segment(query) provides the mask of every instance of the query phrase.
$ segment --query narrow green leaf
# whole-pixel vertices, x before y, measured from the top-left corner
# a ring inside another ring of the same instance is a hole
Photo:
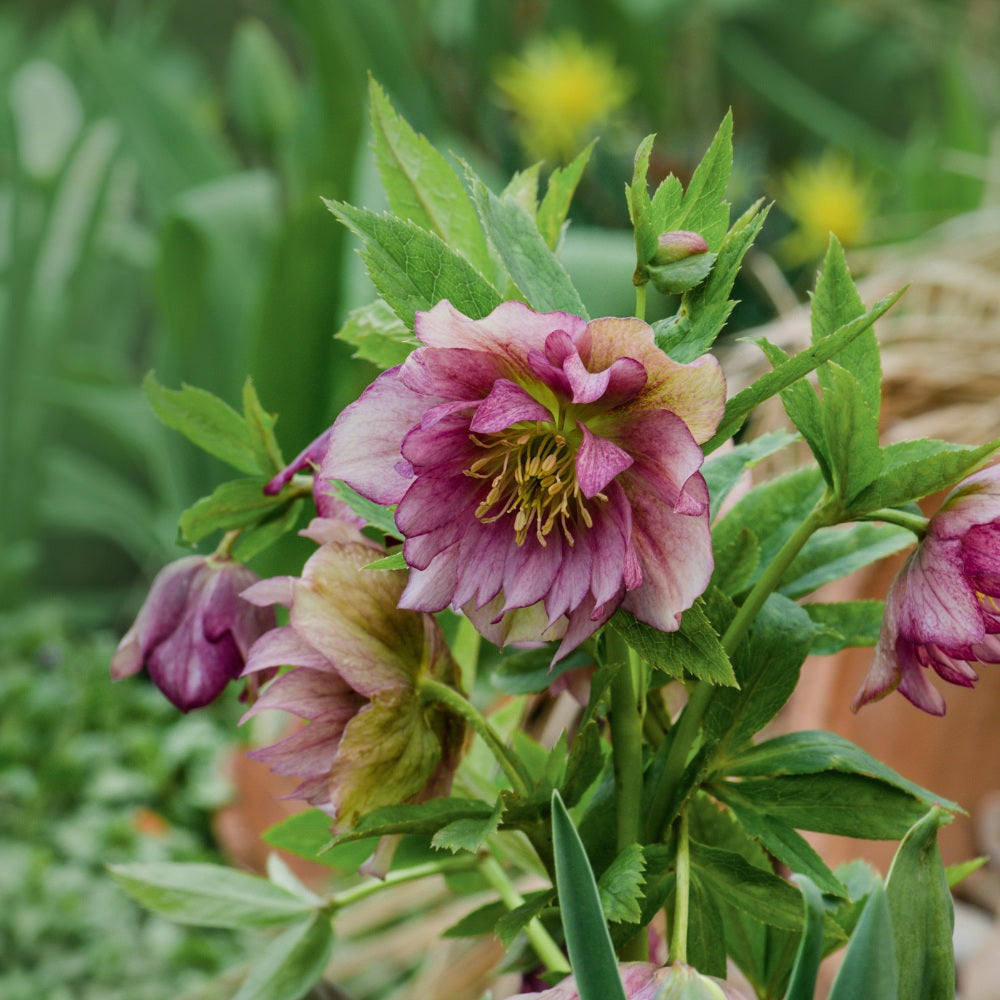
[[[505,913],[496,921],[494,930],[504,947],[510,949],[518,935],[531,920],[541,915],[544,911],[553,909],[557,901],[556,892],[552,890],[541,890],[526,894],[524,903],[516,908]]]
[[[333,948],[333,935],[330,918],[318,911],[308,920],[294,925],[268,944],[257,959],[233,1000],[285,1000],[302,997],[321,979]]]
[[[557,791],[552,794],[552,830],[557,889],[566,942],[580,1000],[626,1000],[611,939],[603,913],[598,889],[585,849]]]
[[[652,258],[656,251],[659,232],[652,217],[651,202],[648,190],[647,180],[650,158],[656,135],[648,135],[642,141],[635,152],[632,184],[626,186],[626,198],[629,210],[629,216],[634,228],[637,259],[639,263],[643,264]],[[674,177],[674,182],[678,192],[679,202],[680,184]],[[667,192],[664,188],[664,200]]]
[[[438,235],[452,249],[463,255],[481,273],[488,273],[492,266],[488,247],[475,210],[459,176],[437,149],[423,135],[416,133],[394,109],[379,84],[370,77],[369,92],[375,161],[393,214]]]
[[[872,410],[866,401],[860,381],[848,370],[831,361],[820,369],[824,373],[823,416],[826,443],[835,493],[846,505],[864,489],[877,479],[883,462],[878,436],[878,410]]]
[[[801,890],[805,912],[805,925],[788,988],[784,1000],[813,1000],[820,961],[822,957],[823,931],[825,908],[820,890],[807,875],[797,874],[791,877]]]
[[[856,1000],[863,997],[907,1000],[911,997],[929,996],[933,994],[900,994],[893,935],[892,921],[885,889],[878,881],[872,888],[860,920],[853,934],[829,995],[829,1000]]]
[[[431,308],[442,299],[447,299],[461,312],[476,320],[487,315],[502,301],[499,292],[463,257],[452,250],[437,236],[412,223],[386,215],[381,215],[340,202],[326,201],[328,209],[364,243],[361,254],[373,282],[382,297],[408,328],[412,329],[414,314]]]
[[[714,437],[702,447],[709,454],[730,437],[741,427],[749,413],[765,400],[777,394],[831,358],[862,334],[896,302],[903,293],[903,289],[880,300],[862,316],[848,323],[816,345],[795,355],[727,401],[724,416]],[[891,506],[885,502],[879,506]]]
[[[245,927],[284,924],[299,919],[312,909],[312,904],[264,879],[223,866],[201,863],[135,863],[108,866],[113,877],[131,895],[148,909],[179,923],[216,927]]]
[[[622,851],[602,874],[598,882],[598,889],[604,914],[608,921],[615,922],[638,923],[641,917],[640,902],[643,896],[642,888],[645,883],[644,875],[645,863],[642,847],[638,844],[631,844]]]
[[[227,531],[255,524],[268,515],[288,505],[288,498],[278,496],[268,496],[263,493],[263,488],[267,480],[261,476],[243,479],[232,480],[222,484],[209,496],[199,500],[182,514],[179,521],[179,528],[182,536],[187,542],[194,543],[216,531]]]
[[[872,647],[877,643],[884,614],[884,602],[873,600],[861,600],[829,603],[806,603],[802,605],[815,626],[815,635],[811,651],[811,655],[822,656],[832,655],[845,648],[858,647]]]
[[[949,888],[953,889],[969,876],[990,862],[990,856],[980,856],[964,862],[946,866],[945,873]]]
[[[365,520],[367,524],[375,528],[383,534],[401,541],[402,537],[394,521],[394,513],[395,507],[388,507],[377,504],[358,494],[344,483],[338,481],[333,483],[332,495],[347,504],[354,513]]]
[[[477,179],[472,179],[473,196],[487,235],[514,283],[532,308],[540,312],[562,310],[584,318],[589,318],[582,301],[568,274],[548,246],[534,221],[522,207],[512,200],[499,198]]]
[[[266,475],[280,471],[285,465],[274,431],[277,417],[265,411],[259,399],[252,379],[248,377],[244,383],[242,400],[244,421],[250,433],[251,440],[259,467]]]
[[[905,836],[897,851],[887,879],[887,893],[899,974],[899,997],[930,997],[953,1000],[955,986],[955,968],[952,938],[954,923],[953,903],[937,842],[938,827],[952,821],[949,813],[935,805]]]
[[[367,564],[364,568],[367,569],[384,571],[400,570],[404,570],[408,568],[404,557],[402,551],[398,551]]]
[[[538,228],[549,248],[555,252],[558,248],[564,224],[576,189],[589,160],[595,144],[593,141],[564,168],[554,168],[547,181],[546,193],[539,206],[536,220]]]
[[[708,486],[710,497],[710,519],[715,519],[722,504],[747,471],[755,467],[761,461],[799,439],[797,435],[779,430],[766,433],[750,442],[741,444],[724,453],[715,455],[705,461],[700,470]]]
[[[383,300],[378,299],[371,303],[351,311],[336,337],[351,345],[354,349],[354,357],[370,362],[383,371],[402,363],[420,344],[395,313]]]
[[[207,391],[185,385],[179,390],[171,390],[159,384],[152,372],[143,380],[143,389],[157,417],[165,424],[181,433],[200,448],[247,474],[268,474],[270,470],[259,465],[252,434],[243,418],[225,402]]]

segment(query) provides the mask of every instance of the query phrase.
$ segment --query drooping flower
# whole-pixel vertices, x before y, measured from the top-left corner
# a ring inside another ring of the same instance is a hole
[[[415,332],[422,345],[400,366],[383,373],[336,421],[322,476],[342,480],[377,504],[398,504],[395,515],[410,573],[400,606],[428,612],[458,608],[493,642],[562,639],[559,658],[585,640],[621,606],[644,622],[664,631],[677,630],[680,615],[706,588],[713,566],[700,443],[712,434],[723,411],[725,386],[716,360],[707,356],[687,365],[674,362],[656,347],[651,327],[636,319],[585,320],[563,312],[536,313],[520,302],[504,302],[483,320],[471,320],[445,300],[415,318]]]
[[[152,680],[173,704],[185,712],[211,703],[230,681],[240,677],[251,645],[276,624],[273,610],[256,607],[240,599],[240,593],[259,579],[251,570],[225,557],[196,555],[179,559],[160,570],[134,623],[122,639],[111,661],[111,674],[115,681],[134,674],[146,666]]]
[[[944,697],[928,680],[927,667],[949,683],[971,688],[979,677],[972,664],[1000,662],[1000,466],[994,466],[970,475],[949,494],[939,511],[929,521],[924,539],[906,562],[889,589],[881,631],[870,670],[852,706],[856,710],[870,701],[878,700],[897,688],[912,704],[934,715],[945,714]]]
[[[335,830],[350,829],[360,815],[379,807],[447,794],[463,738],[463,728],[454,716],[433,704],[423,705],[417,686],[423,676],[454,685],[458,673],[438,624],[430,616],[396,607],[406,579],[403,572],[364,569],[385,553],[345,521],[315,519],[305,533],[321,546],[306,562],[301,577],[271,578],[252,586],[243,596],[258,605],[281,604],[289,608],[289,623],[264,635],[249,652],[246,675],[283,666],[294,667],[271,683],[244,718],[266,709],[280,709],[309,722],[277,744],[251,752],[275,771],[302,779],[294,793],[332,816]]]
[[[604,122],[627,101],[633,90],[632,78],[617,66],[611,54],[603,48],[587,45],[577,35],[564,35],[534,38],[528,45],[521,58],[507,58],[494,75],[502,103],[514,113],[518,138],[530,157],[566,159],[578,152]]]
[[[619,970],[627,1000],[746,1000],[745,995],[733,986],[717,978],[700,974],[692,967],[679,963],[664,967],[644,962],[621,963]],[[551,988],[542,992],[518,994],[509,1000],[580,1000],[574,977],[570,976]]]

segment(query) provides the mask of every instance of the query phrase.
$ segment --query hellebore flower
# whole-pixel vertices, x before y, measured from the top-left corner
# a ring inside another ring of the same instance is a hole
[[[619,968],[624,989],[627,1000],[746,1000],[745,995],[734,987],[719,979],[701,974],[691,967],[680,963],[667,967],[659,967],[652,963],[634,962],[621,964]],[[574,979],[571,975],[551,988],[538,993],[518,994],[509,1000],[579,1000],[579,994]]]
[[[453,715],[434,704],[423,705],[418,688],[422,676],[455,685],[458,672],[439,627],[432,617],[396,607],[405,582],[405,572],[363,569],[385,553],[345,522],[316,519],[304,533],[321,545],[303,567],[302,576],[263,580],[243,595],[257,605],[283,604],[288,607],[290,624],[267,633],[251,648],[245,674],[287,665],[293,667],[270,684],[243,719],[263,709],[280,709],[306,720],[308,724],[276,744],[250,753],[279,773],[303,779],[293,795],[304,799],[333,817],[335,830],[351,829],[359,816],[378,807],[444,795],[448,792],[465,731]]]
[[[273,610],[255,607],[239,598],[240,593],[259,579],[251,570],[224,557],[194,555],[172,562],[158,573],[134,624],[122,639],[111,661],[111,675],[115,681],[134,674],[145,666],[154,682],[172,703],[185,712],[211,703],[229,683],[241,675],[251,644],[276,624]]]
[[[977,471],[956,487],[928,523],[926,536],[904,565],[889,589],[880,636],[868,674],[851,707],[855,710],[897,689],[918,708],[935,715],[945,714],[945,700],[928,679],[926,668],[930,667],[946,682],[971,688],[978,678],[973,663],[1000,663],[1000,465]]]
[[[483,320],[471,320],[445,301],[416,316],[415,332],[422,345],[401,365],[382,374],[336,421],[322,472],[327,479],[340,479],[377,504],[397,504],[396,523],[405,538],[403,553],[411,571],[400,606],[428,612],[458,608],[493,642],[561,639],[560,658],[594,632],[621,606],[660,631],[676,631],[680,615],[705,589],[712,571],[707,488],[700,473],[701,443],[712,434],[723,411],[725,387],[717,362],[708,355],[687,366],[673,361],[656,347],[651,327],[637,319],[601,319],[591,322],[563,312],[537,314],[520,302],[504,302]]]

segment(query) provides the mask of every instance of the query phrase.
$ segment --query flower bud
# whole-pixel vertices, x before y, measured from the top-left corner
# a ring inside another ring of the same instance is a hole
[[[628,1000],[749,1000],[744,994],[733,986],[717,978],[700,974],[694,968],[678,962],[668,967],[658,967],[653,963],[634,962],[620,964],[619,969],[625,994]],[[510,1000],[580,1000],[574,979],[571,975],[552,988],[538,993],[520,994]]]
[[[709,252],[707,243],[700,233],[682,230],[662,233],[658,239],[656,252],[645,268],[648,278],[658,290],[665,294],[679,294],[694,288],[705,279],[713,266],[717,255]]]
[[[708,251],[707,243],[702,235],[693,231],[679,230],[662,233],[658,238],[657,249],[651,262],[655,265],[662,265],[671,264]]]
[[[197,555],[179,559],[160,570],[135,621],[121,641],[111,661],[111,675],[115,681],[131,675],[146,667],[153,681],[173,704],[185,712],[208,704],[219,695],[228,682],[242,673],[250,645],[262,634],[276,626],[274,610],[254,606],[240,599],[240,592],[259,580],[255,573],[225,557]]]

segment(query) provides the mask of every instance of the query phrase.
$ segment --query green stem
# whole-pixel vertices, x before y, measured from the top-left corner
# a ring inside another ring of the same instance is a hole
[[[864,520],[881,521],[898,525],[911,531],[920,539],[925,536],[929,519],[923,516],[896,509],[883,508],[864,515]]]
[[[336,894],[330,898],[327,908],[332,912],[360,901],[385,889],[407,882],[434,875],[475,868],[479,860],[473,857],[456,859],[452,858],[429,862],[409,868],[390,872],[382,879],[372,879]]]
[[[638,319],[645,320],[647,289],[647,283],[636,284],[636,309],[635,314]]]
[[[212,555],[222,560],[227,560],[231,558],[231,551],[240,534],[240,530],[235,530],[225,533]]]
[[[538,957],[550,971],[560,973],[570,972],[569,963],[558,945],[537,918],[532,918],[525,928],[525,932]],[[479,871],[490,885],[498,894],[503,903],[512,910],[524,904],[524,900],[511,881],[503,868],[493,855],[489,854],[478,858]]]
[[[687,939],[689,916],[690,878],[690,862],[688,821],[686,809],[680,815],[678,824],[677,843],[674,917],[670,950],[671,962],[687,963]]]
[[[614,628],[606,631],[608,647],[608,661],[618,666],[611,684],[611,711],[610,722],[616,802],[616,839],[618,853],[641,841],[642,831],[643,742],[642,728],[643,720],[642,704],[637,696],[636,673],[642,668],[636,659],[634,663],[631,651],[620,634]],[[620,958],[632,960],[648,960],[648,938],[644,929],[623,946]]]
[[[418,683],[420,698],[423,703],[437,702],[449,708],[468,722],[484,741],[503,771],[515,792],[522,798],[527,798],[531,793],[532,781],[522,762],[503,742],[488,721],[467,699],[454,689],[431,678],[423,678]]]
[[[835,522],[834,507],[825,502],[818,505],[787,540],[755,584],[722,637],[721,643],[727,655],[732,657],[767,598],[774,592],[788,567],[814,532],[820,528]],[[691,695],[678,720],[672,745],[668,753],[650,809],[648,832],[652,838],[658,839],[662,834],[667,821],[666,810],[671,801],[673,790],[677,786],[699,731],[701,722],[716,689],[715,685],[700,680]]]

